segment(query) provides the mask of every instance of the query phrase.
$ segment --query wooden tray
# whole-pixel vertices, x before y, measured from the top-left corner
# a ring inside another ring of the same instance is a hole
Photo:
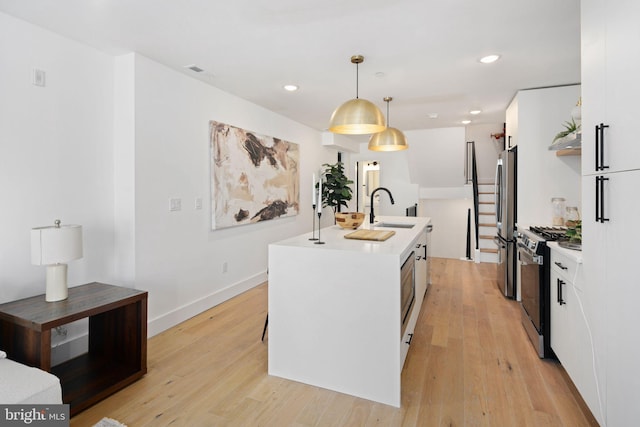
[[[386,240],[395,234],[395,231],[370,230],[362,229],[345,235],[344,237],[348,239],[367,240],[378,241],[382,241]]]

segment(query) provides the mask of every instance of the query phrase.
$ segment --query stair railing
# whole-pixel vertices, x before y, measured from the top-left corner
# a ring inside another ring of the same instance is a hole
[[[475,247],[476,251],[479,250],[479,196],[477,172],[477,166],[475,146],[475,141],[467,141],[467,148],[465,152],[465,176],[468,184],[472,184],[473,197],[474,217],[475,243]],[[469,240],[470,226],[467,229],[467,240]]]

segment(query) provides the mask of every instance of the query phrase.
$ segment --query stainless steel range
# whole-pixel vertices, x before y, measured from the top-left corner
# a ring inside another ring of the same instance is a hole
[[[517,250],[520,275],[522,323],[540,358],[555,357],[550,346],[550,253],[546,242],[566,239],[566,227],[531,226],[527,229],[518,228],[517,241]]]

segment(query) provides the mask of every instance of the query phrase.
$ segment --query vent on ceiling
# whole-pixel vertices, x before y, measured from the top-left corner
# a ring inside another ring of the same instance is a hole
[[[192,64],[184,67],[198,73],[204,72],[204,69],[201,68],[196,65]]]

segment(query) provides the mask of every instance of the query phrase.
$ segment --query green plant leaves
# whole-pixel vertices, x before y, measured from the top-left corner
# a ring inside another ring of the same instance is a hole
[[[352,189],[348,186],[354,183],[352,180],[348,179],[344,173],[344,166],[342,162],[338,162],[334,164],[323,164],[324,169],[323,173],[325,180],[322,185],[322,206],[325,207],[329,206],[336,212],[340,206],[348,207],[348,203],[346,203],[352,199]]]

